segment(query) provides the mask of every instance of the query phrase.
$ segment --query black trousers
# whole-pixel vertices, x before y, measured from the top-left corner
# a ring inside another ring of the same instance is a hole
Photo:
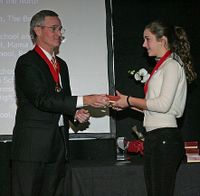
[[[71,168],[69,162],[66,158],[66,146],[63,142],[63,148],[59,150],[58,158],[56,162],[42,162],[16,161],[12,161],[12,196],[71,196]],[[62,129],[58,131],[63,131]]]
[[[175,184],[176,174],[179,165],[183,157],[184,153],[184,145],[179,128],[159,128],[161,129],[156,129],[147,133],[145,137],[144,148],[144,172],[145,180],[148,196],[173,196]]]

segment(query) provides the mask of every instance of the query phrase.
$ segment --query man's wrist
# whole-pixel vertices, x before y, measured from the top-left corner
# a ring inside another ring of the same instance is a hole
[[[91,95],[87,95],[83,96],[83,105],[86,106],[91,105]]]

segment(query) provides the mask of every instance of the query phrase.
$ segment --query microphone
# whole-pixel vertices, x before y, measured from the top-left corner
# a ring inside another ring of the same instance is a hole
[[[65,36],[61,36],[61,42],[64,43],[66,41]]]

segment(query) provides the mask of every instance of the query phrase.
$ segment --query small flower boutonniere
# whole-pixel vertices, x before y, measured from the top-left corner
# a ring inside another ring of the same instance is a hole
[[[141,81],[139,82],[144,83],[149,79],[150,75],[147,71],[146,69],[142,68],[137,71],[135,70],[129,70],[128,73],[131,77],[132,75],[136,81]]]

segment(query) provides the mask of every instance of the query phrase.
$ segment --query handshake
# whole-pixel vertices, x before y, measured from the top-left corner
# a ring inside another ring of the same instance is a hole
[[[91,95],[85,96],[83,97],[83,101],[84,105],[88,105],[96,108],[105,107],[107,107],[112,106],[110,105],[121,98],[118,96],[108,95],[104,94],[100,95],[101,94],[97,95],[99,94],[95,95]]]

